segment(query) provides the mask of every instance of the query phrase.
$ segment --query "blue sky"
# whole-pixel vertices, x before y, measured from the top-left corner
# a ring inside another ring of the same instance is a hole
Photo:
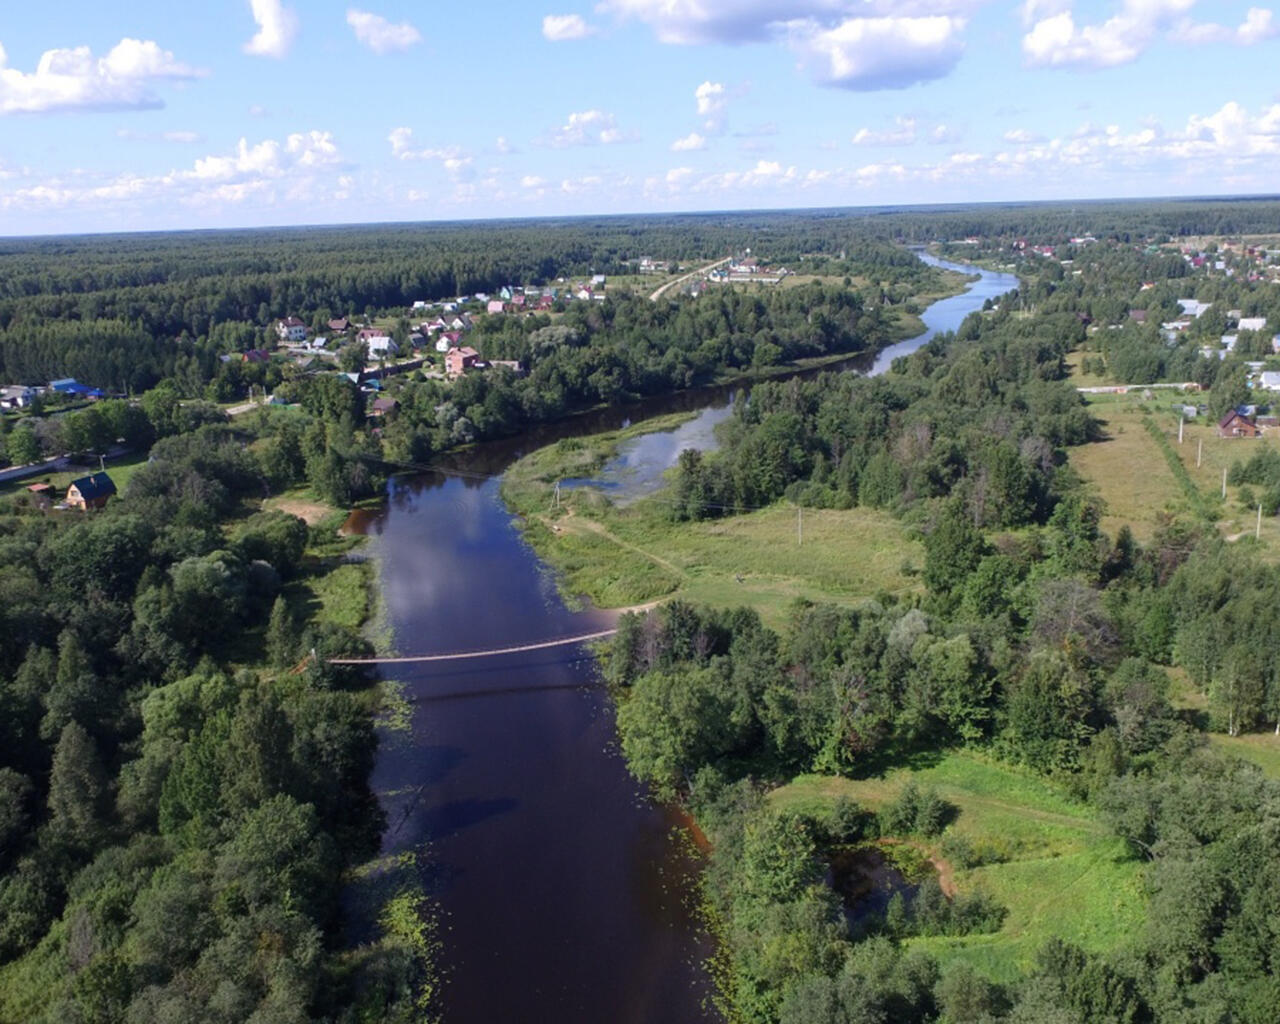
[[[1280,15],[1263,4],[1217,0],[654,0],[434,3],[405,0],[187,0],[133,0],[125,6],[63,0],[11,6],[0,23],[0,235],[96,231],[682,210],[1276,192],[1280,142]]]

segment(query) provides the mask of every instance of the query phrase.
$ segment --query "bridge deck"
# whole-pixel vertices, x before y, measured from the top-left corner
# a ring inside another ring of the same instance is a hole
[[[414,656],[370,658],[328,658],[330,664],[345,665],[426,663],[481,658],[526,652],[583,643],[612,636],[617,633],[616,627],[597,632],[502,648],[487,649]]]

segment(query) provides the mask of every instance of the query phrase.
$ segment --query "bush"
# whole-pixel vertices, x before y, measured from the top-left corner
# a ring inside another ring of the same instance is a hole
[[[894,835],[913,834],[929,837],[939,835],[955,814],[956,807],[941,798],[934,789],[922,789],[913,781],[906,785],[896,800],[881,811],[879,818],[881,835]]]

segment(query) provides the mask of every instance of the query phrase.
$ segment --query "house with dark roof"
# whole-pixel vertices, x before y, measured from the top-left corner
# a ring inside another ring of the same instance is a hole
[[[69,507],[86,510],[103,508],[118,491],[114,483],[106,472],[98,472],[72,481],[66,494],[66,503]]]
[[[1223,438],[1238,438],[1242,437],[1253,438],[1258,437],[1260,432],[1257,425],[1237,410],[1231,410],[1218,424],[1219,436]]]

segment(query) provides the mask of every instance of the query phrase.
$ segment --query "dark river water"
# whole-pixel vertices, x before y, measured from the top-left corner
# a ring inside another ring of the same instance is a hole
[[[582,649],[556,648],[461,662],[386,666],[385,678],[400,683],[412,709],[408,730],[384,734],[372,782],[389,819],[382,852],[418,854],[417,869],[442,916],[445,1024],[663,1022],[715,1020],[704,963],[713,949],[695,914],[696,854],[677,811],[650,802],[628,774],[617,748],[611,705]],[[677,432],[639,439],[613,471],[651,490],[685,444],[711,447],[713,421],[726,415],[733,390],[723,387],[595,413],[454,456],[449,466],[459,474],[393,478],[384,509],[354,523],[370,536],[395,647],[404,656],[514,645],[605,629],[614,617],[604,612],[566,610],[549,573],[528,548],[499,499],[497,474],[521,455],[559,437],[592,433],[677,410],[702,412]],[[1015,277],[986,273],[966,294],[935,303],[924,316],[928,332],[850,367],[875,373],[1017,284]]]

